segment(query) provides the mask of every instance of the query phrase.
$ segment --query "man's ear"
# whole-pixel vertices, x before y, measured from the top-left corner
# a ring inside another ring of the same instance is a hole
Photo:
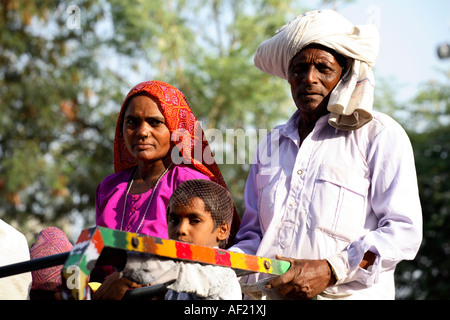
[[[226,223],[223,223],[223,224],[217,227],[218,231],[217,236],[218,241],[222,241],[227,239],[229,237],[230,231],[230,225]]]

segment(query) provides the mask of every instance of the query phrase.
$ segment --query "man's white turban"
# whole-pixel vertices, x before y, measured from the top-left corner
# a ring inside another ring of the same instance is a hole
[[[278,30],[275,36],[261,43],[258,48],[254,60],[255,66],[265,72],[287,80],[289,67],[292,58],[305,47],[311,44],[319,44],[332,49],[338,53],[352,60],[352,64],[335,88],[331,94],[328,109],[331,114],[329,121],[330,125],[342,130],[355,130],[372,120],[372,111],[374,96],[374,77],[371,68],[375,63],[378,55],[379,45],[379,34],[375,25],[367,25],[355,26],[341,15],[332,10],[323,10],[321,11],[312,11],[299,16],[295,19]]]

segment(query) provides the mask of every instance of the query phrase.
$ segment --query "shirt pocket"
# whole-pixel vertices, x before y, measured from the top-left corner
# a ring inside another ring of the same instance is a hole
[[[322,164],[320,168],[314,184],[312,199],[309,210],[308,225],[309,229],[319,230],[331,236],[351,243],[363,234],[364,220],[366,213],[368,188],[370,184],[368,179],[350,171],[340,168]]]
[[[286,220],[282,222],[278,232],[278,240],[279,244],[283,249],[289,247],[292,243],[294,236],[295,233],[298,228],[295,222],[293,221],[288,221]]]
[[[261,172],[257,174],[256,179],[258,191],[258,206],[259,218],[262,230],[264,232],[266,231],[273,217],[275,209],[275,199],[277,186],[278,186],[281,173],[281,167],[275,167],[259,171]]]

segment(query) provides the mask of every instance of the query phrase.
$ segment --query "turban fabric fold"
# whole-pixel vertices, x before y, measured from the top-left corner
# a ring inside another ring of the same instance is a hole
[[[114,143],[114,170],[117,172],[137,165],[137,161],[129,152],[125,144],[122,132],[122,125],[128,101],[134,96],[141,93],[146,93],[157,99],[160,103],[167,126],[171,134],[171,139],[179,150],[186,163],[191,165],[198,171],[206,175],[213,181],[227,189],[225,181],[210,149],[208,141],[199,122],[193,113],[189,104],[186,98],[182,92],[170,84],[156,80],[143,82],[138,84],[129,91],[124,101],[118,118]],[[233,221],[231,226],[230,239],[232,242],[239,228],[240,222],[240,218],[235,207]]]
[[[331,93],[328,109],[331,114],[329,120],[330,125],[342,130],[354,130],[361,127],[372,119],[372,111],[374,95],[374,77],[371,67],[375,65],[379,48],[379,34],[375,25],[365,25],[355,26],[340,14],[332,10],[321,10],[308,12],[299,16],[278,30],[273,37],[261,43],[258,48],[254,60],[255,66],[264,72],[274,75],[287,80],[288,76],[289,65],[293,57],[304,48],[311,44],[319,44],[331,49],[352,61],[344,76]]]

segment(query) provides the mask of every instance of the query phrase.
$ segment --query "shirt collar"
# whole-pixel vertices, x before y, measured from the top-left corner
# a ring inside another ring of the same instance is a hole
[[[280,134],[292,140],[297,143],[299,142],[298,124],[300,120],[301,116],[300,112],[297,110],[291,117],[280,129]],[[323,116],[317,121],[313,131],[324,126],[328,124],[328,121],[330,114],[328,114]]]

